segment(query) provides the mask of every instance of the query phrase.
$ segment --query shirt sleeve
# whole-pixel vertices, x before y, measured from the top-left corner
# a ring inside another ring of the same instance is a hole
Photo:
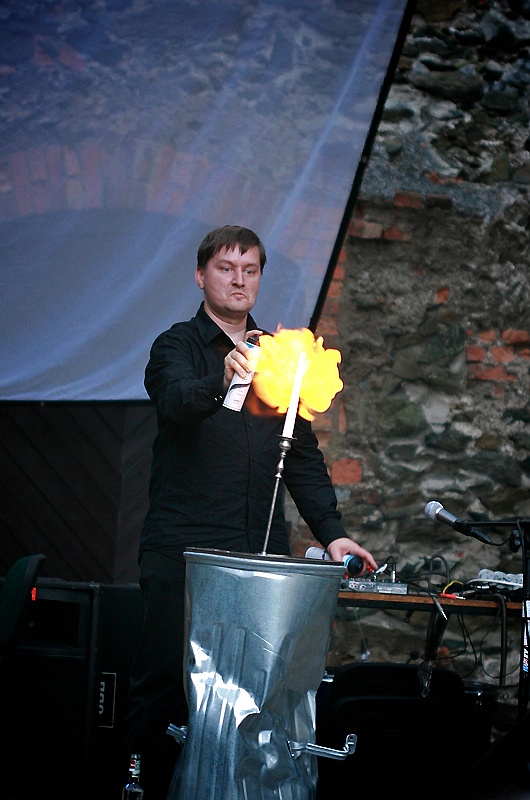
[[[310,422],[297,416],[292,445],[284,461],[284,476],[285,484],[300,514],[317,540],[326,548],[335,539],[347,536],[341,521],[342,516],[337,507],[337,497],[316,437],[312,430]]]
[[[219,409],[223,401],[223,370],[221,362],[218,369],[209,371],[208,357],[202,348],[188,336],[183,336],[171,329],[159,335],[152,345],[149,361],[146,368],[144,384],[149,397],[155,402],[158,413],[173,423],[180,423],[187,420],[196,420],[210,415]]]

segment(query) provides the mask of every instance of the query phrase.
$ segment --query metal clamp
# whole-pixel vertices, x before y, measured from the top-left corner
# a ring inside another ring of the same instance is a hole
[[[313,743],[300,743],[289,741],[288,744],[292,758],[296,758],[303,753],[309,753],[317,756],[321,756],[337,760],[343,760],[349,755],[354,754],[358,737],[354,734],[348,734],[345,741],[345,745],[343,750],[338,750],[321,746]]]
[[[179,744],[183,744],[186,738],[187,734],[187,726],[176,726],[173,724],[169,724],[166,733],[172,736]]]

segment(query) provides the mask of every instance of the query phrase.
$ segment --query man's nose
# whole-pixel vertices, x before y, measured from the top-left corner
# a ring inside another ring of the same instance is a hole
[[[233,274],[233,283],[240,285],[244,284],[245,273],[243,269],[241,268],[235,268]]]

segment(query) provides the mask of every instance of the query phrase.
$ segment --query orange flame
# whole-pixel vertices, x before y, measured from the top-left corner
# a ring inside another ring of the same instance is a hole
[[[283,413],[287,410],[290,402],[294,379],[302,351],[306,354],[306,369],[301,383],[298,413],[307,420],[313,420],[316,414],[327,410],[336,394],[343,388],[343,383],[339,376],[338,365],[341,360],[341,353],[335,349],[324,350],[322,337],[315,338],[313,333],[308,329],[295,330],[281,329],[273,335],[261,335],[259,341],[261,350],[253,381],[253,389],[263,402]]]

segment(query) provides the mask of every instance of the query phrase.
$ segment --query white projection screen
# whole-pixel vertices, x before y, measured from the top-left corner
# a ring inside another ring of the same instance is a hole
[[[256,231],[266,246],[268,258],[254,315],[264,329],[309,327],[333,262],[353,189],[358,181],[388,77],[411,9],[408,0],[164,0],[82,0],[64,3],[3,1],[0,10],[0,127],[1,401],[147,401],[143,380],[150,347],[156,335],[176,321],[193,317],[202,297],[193,279],[198,244],[207,231],[224,224],[245,225]]]

